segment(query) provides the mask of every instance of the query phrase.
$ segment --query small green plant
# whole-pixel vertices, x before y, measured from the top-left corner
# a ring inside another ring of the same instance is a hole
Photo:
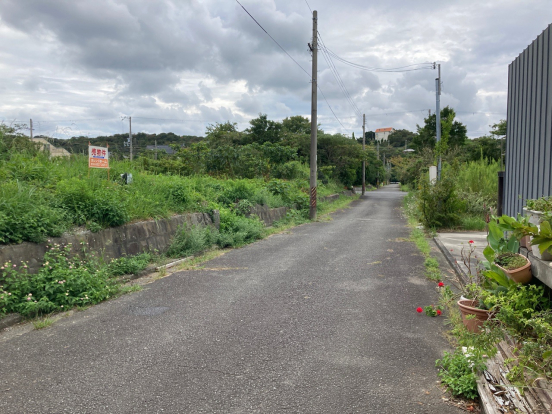
[[[530,199],[526,201],[526,205],[527,209],[535,211],[541,211],[543,212],[552,211],[552,196],[548,196],[550,197],[542,197],[538,199]]]
[[[153,254],[145,252],[138,255],[129,257],[125,256],[115,259],[108,263],[107,268],[110,276],[115,276],[135,274],[145,269],[152,260]]]
[[[470,399],[474,399],[478,397],[476,378],[476,374],[477,370],[486,368],[484,364],[481,360],[465,354],[458,349],[451,353],[445,352],[442,359],[436,361],[436,365],[439,370],[439,376],[442,382],[451,392],[454,396],[462,396]]]
[[[503,253],[495,258],[495,263],[508,270],[517,269],[524,266],[528,263],[526,258],[516,254],[512,253]]]
[[[36,330],[42,329],[50,326],[55,322],[54,319],[53,319],[46,317],[47,318],[40,319],[32,322],[33,325]]]

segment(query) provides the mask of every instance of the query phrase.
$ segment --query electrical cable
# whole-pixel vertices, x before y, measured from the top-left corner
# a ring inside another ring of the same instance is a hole
[[[356,114],[361,118],[362,114],[360,110],[352,98],[345,85],[331,58],[331,56],[326,52],[324,43],[322,38],[320,32],[318,32],[318,37],[322,46],[321,50],[323,51],[323,55],[338,84],[342,90],[346,98],[349,102],[353,108]]]
[[[263,27],[249,12],[238,0],[235,0],[250,17],[278,46],[290,59],[306,73],[309,78],[311,78],[311,76],[294,58],[276,41]]]
[[[341,57],[326,47],[324,46],[328,54],[343,63],[361,70],[372,72],[384,72],[391,73],[408,72],[412,71],[433,69],[432,62],[425,62],[413,64],[392,68],[370,67],[351,62]],[[415,68],[422,65],[424,65],[424,67]],[[414,68],[412,69],[406,69],[408,68]]]

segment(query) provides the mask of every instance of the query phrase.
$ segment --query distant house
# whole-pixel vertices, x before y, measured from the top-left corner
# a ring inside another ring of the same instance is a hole
[[[375,130],[375,140],[378,141],[387,141],[389,136],[395,130],[392,128],[380,128]]]
[[[163,151],[167,154],[171,155],[175,153],[174,149],[168,145],[156,145],[158,146],[152,145],[147,145],[146,148],[146,150],[150,150],[155,151],[155,150],[159,151]]]
[[[48,151],[50,154],[50,158],[63,156],[61,157],[66,157],[70,156],[70,153],[66,150],[62,148],[58,148],[49,143],[45,138],[32,138],[32,142],[37,143],[43,151]]]

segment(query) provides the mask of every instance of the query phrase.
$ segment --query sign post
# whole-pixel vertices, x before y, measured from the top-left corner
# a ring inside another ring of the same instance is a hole
[[[109,179],[109,154],[108,143],[106,147],[91,146],[89,142],[89,159],[88,168],[89,166],[88,177],[90,174],[90,168],[100,168],[107,169],[108,175],[108,181]]]

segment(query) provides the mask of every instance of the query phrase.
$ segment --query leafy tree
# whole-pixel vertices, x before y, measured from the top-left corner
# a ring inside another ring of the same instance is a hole
[[[222,124],[221,123],[209,124],[206,129],[206,138],[212,148],[213,147],[233,145],[240,144],[242,140],[242,135],[237,129],[237,124],[228,121]]]
[[[499,122],[490,126],[492,128],[490,132],[490,134],[494,135],[495,137],[504,136],[506,135],[507,131],[507,121],[505,120],[500,120]]]
[[[410,131],[404,129],[396,130],[389,135],[388,140],[389,144],[394,147],[404,147],[405,141],[412,142],[412,141],[416,134]]]
[[[466,147],[467,156],[467,160],[474,161],[482,159],[497,161],[500,160],[501,152],[501,140],[493,137],[487,136],[482,137],[478,138],[468,141]]]
[[[454,110],[448,106],[447,106],[441,110],[441,123],[442,139],[444,135],[443,132],[449,135],[445,137],[448,138],[447,143],[448,147],[458,147],[463,146],[467,138],[467,129],[465,125],[454,119],[456,115]],[[424,127],[417,126],[417,134],[413,140],[413,145],[416,149],[420,150],[427,147],[434,148],[436,144],[436,115],[433,114],[424,119]]]
[[[0,123],[0,160],[9,160],[13,154],[25,152],[33,156],[39,152],[39,146],[33,142],[26,136],[18,131],[19,128],[24,128],[24,126],[11,127]]]
[[[311,134],[311,124],[309,119],[299,115],[296,116],[286,117],[282,122],[282,128],[284,132],[296,134]]]
[[[266,114],[262,114],[260,113],[258,118],[256,118],[250,121],[251,127],[246,130],[249,134],[247,140],[249,144],[255,142],[260,144],[267,142],[277,143],[281,140],[282,124],[268,119]]]

